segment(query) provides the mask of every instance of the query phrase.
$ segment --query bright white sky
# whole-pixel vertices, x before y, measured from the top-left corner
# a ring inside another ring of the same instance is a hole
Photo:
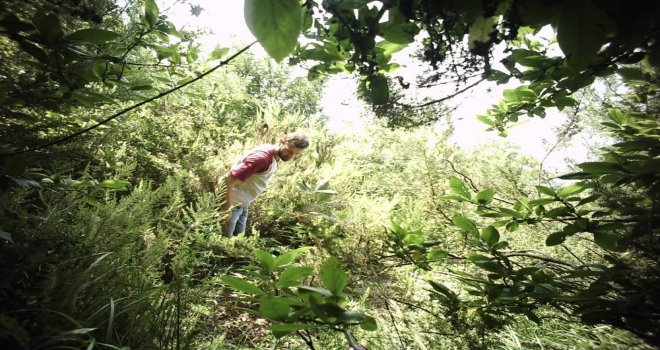
[[[449,140],[467,149],[481,146],[490,140],[509,143],[519,147],[519,151],[542,160],[556,141],[553,131],[567,119],[561,114],[550,109],[546,119],[534,118],[509,130],[509,136],[505,139],[498,136],[493,132],[484,131],[485,125],[477,120],[476,116],[485,112],[488,107],[502,98],[502,87],[483,84],[451,100],[458,108],[453,115],[455,132]],[[255,40],[243,20],[243,0],[190,0],[183,4],[175,0],[157,0],[160,10],[178,27],[189,29],[207,29],[212,34],[202,37],[201,42],[207,52],[212,50],[217,45],[229,47],[235,44],[248,43]],[[329,130],[339,133],[354,133],[364,130],[360,116],[367,109],[356,97],[356,81],[346,76],[335,76],[327,83],[322,105],[323,113],[329,117]],[[587,140],[576,138],[570,147],[554,151],[545,161],[543,169],[561,172],[567,171],[565,158],[570,158],[579,162],[587,159]],[[198,17],[193,16],[190,11],[191,5],[198,5],[204,8]],[[451,94],[453,90],[436,91],[436,98]],[[253,47],[252,51],[265,56],[263,49]],[[406,72],[395,72],[401,74]]]

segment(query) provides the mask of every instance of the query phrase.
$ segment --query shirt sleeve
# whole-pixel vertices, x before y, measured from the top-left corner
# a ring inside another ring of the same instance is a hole
[[[242,181],[246,181],[249,177],[256,173],[259,173],[267,170],[269,167],[272,160],[272,156],[267,152],[256,151],[250,154],[244,159],[241,163],[230,170],[230,174]]]

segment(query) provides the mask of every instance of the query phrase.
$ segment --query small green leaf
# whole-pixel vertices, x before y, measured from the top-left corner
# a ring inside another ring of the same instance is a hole
[[[583,182],[579,182],[570,185],[564,188],[563,188],[557,192],[557,196],[561,198],[566,198],[581,192],[587,189],[592,187],[592,185]]]
[[[470,28],[468,36],[468,43],[469,49],[473,52],[477,53],[479,47],[490,44],[492,40],[492,36],[496,30],[494,21],[492,17],[487,18],[479,17]]]
[[[499,242],[500,236],[498,231],[495,227],[491,226],[488,226],[482,229],[481,239],[487,244],[487,245],[491,247],[495,245],[495,244]]]
[[[423,244],[425,240],[424,239],[422,235],[416,234],[410,233],[412,234],[408,234],[404,237],[403,242],[405,244]]]
[[[378,328],[376,320],[372,317],[364,315],[364,319],[360,325],[360,328],[366,331],[376,331]]]
[[[581,199],[577,205],[577,206],[581,206],[585,204],[591,203],[601,198],[601,194],[595,194],[582,199]]]
[[[287,252],[275,258],[273,264],[273,268],[276,268],[287,265],[294,261],[299,255],[309,250],[309,249],[310,248],[306,247],[305,248],[301,248]]]
[[[619,243],[622,237],[618,234],[611,232],[599,231],[601,232],[594,232],[594,241],[597,245],[606,250],[617,252],[623,252],[627,249],[623,246],[619,245]]]
[[[407,20],[396,7],[391,7],[388,13],[389,18],[387,22],[379,23],[379,34],[386,40],[391,43],[400,44],[408,44],[413,42],[415,36],[419,31],[417,25]]]
[[[547,246],[555,246],[561,244],[565,241],[566,237],[566,235],[562,232],[554,232],[547,237],[545,242]]]
[[[454,300],[458,298],[457,294],[450,289],[442,283],[431,280],[427,280],[427,281],[432,287],[435,291],[445,296],[450,299],[454,299]]]
[[[267,272],[265,273],[269,273],[273,271],[275,263],[274,257],[268,252],[260,249],[256,249],[254,253],[255,255],[258,259],[262,267]]]
[[[108,179],[110,180],[105,180],[96,185],[95,187],[109,189],[118,190],[123,191],[121,190],[126,190],[131,186],[130,182],[122,180],[118,180]]]
[[[229,48],[225,48],[218,45],[214,49],[210,54],[208,58],[209,61],[214,60],[222,59],[229,51]]]
[[[247,26],[268,54],[276,60],[280,61],[291,53],[296,46],[298,37],[302,27],[302,9],[299,0],[246,0],[244,4],[244,13]]]
[[[492,189],[487,189],[480,191],[476,196],[477,202],[480,204],[487,204],[491,202],[496,192]]]
[[[550,210],[542,215],[549,218],[553,218],[561,216],[568,215],[571,213],[570,209],[564,206],[560,207],[554,208]]]
[[[265,295],[266,293],[258,287],[242,279],[236,277],[226,276],[222,276],[220,279],[223,283],[236,290],[247,294],[260,295]]]
[[[505,271],[505,267],[490,258],[483,255],[477,254],[468,254],[467,256],[470,261],[479,267],[483,269],[494,273],[499,275],[503,275]]]
[[[470,192],[468,190],[462,180],[454,176],[453,175],[449,180],[449,185],[452,191],[453,192],[457,195],[467,199],[468,200],[472,199],[471,198]]]
[[[362,322],[365,318],[365,316],[359,312],[354,310],[347,310],[338,315],[337,320],[338,321],[342,323],[353,323]]]
[[[475,224],[470,220],[460,215],[457,214],[452,217],[452,221],[457,227],[473,236],[474,237],[479,237],[479,232]]]
[[[389,88],[387,80],[383,75],[377,75],[371,80],[369,85],[373,104],[377,105],[381,105],[386,103],[389,99]]]
[[[572,107],[577,105],[577,101],[574,99],[570,97],[559,97],[552,100],[554,104],[560,111],[567,107]]]
[[[329,290],[335,295],[340,294],[346,286],[348,282],[348,275],[342,270],[338,260],[334,257],[330,257],[327,261],[320,266],[319,276],[324,286]]]
[[[519,225],[516,221],[512,221],[508,223],[507,223],[505,228],[510,232],[514,232],[518,230],[519,226]]]
[[[516,210],[505,208],[498,208],[500,212],[507,215],[512,217],[519,218],[523,217],[523,214]]]
[[[507,248],[509,247],[509,243],[506,241],[500,241],[492,247],[493,250],[497,250]]]
[[[535,207],[549,204],[558,201],[554,198],[540,198],[528,202],[528,206],[531,208]]]
[[[196,47],[193,47],[189,48],[186,54],[186,62],[189,64],[191,64],[198,60],[199,55],[199,52],[197,48]]]
[[[557,195],[555,191],[551,188],[538,185],[540,186],[536,186],[536,188],[540,193],[545,194],[551,197],[556,197]]]
[[[428,252],[426,255],[427,259],[432,260],[438,260],[443,259],[449,256],[449,252],[444,250],[435,250]]]
[[[2,239],[11,243],[14,244],[14,242],[10,233],[0,230],[0,239]]]
[[[273,262],[273,267],[274,269],[279,267],[284,266],[289,264],[295,260],[299,253],[294,250],[293,251],[287,252],[277,257]]]
[[[278,281],[278,286],[282,288],[292,287],[300,284],[301,281],[311,273],[313,269],[309,267],[291,266],[281,272]]]
[[[100,29],[92,28],[87,29],[83,29],[75,32],[65,37],[69,40],[74,41],[80,41],[92,43],[99,44],[113,40],[119,37],[119,34],[111,31]]]

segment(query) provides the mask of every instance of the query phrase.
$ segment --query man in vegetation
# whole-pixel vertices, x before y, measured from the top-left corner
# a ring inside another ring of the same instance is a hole
[[[224,227],[224,234],[230,237],[241,232],[245,232],[249,205],[265,190],[280,161],[288,161],[300,155],[309,145],[309,141],[306,135],[298,133],[291,133],[281,139],[277,145],[271,144],[262,145],[247,152],[230,170],[224,178],[227,191],[226,196],[222,209],[229,211]]]

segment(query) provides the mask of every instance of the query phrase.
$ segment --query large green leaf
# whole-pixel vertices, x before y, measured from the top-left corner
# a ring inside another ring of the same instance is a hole
[[[579,1],[566,1],[566,6],[557,20],[557,40],[562,51],[567,58],[569,66],[576,70],[581,70],[590,64],[595,55],[604,43],[608,30],[608,20],[607,15],[600,7],[596,6],[590,0],[581,0]]]
[[[574,195],[594,186],[591,185],[586,183],[580,182],[579,183],[575,183],[563,188],[557,192],[557,195],[561,198],[566,198],[572,195]]]
[[[100,29],[92,28],[87,29],[83,29],[75,32],[67,36],[67,39],[73,41],[81,41],[90,43],[99,44],[113,40],[120,36],[118,34],[111,31]]]
[[[244,6],[244,14],[246,23],[249,29],[269,55],[279,62],[293,51],[297,43],[297,39],[300,33],[302,26],[302,10],[299,0],[246,0]]]
[[[269,319],[277,321],[284,321],[287,317],[289,313],[290,307],[288,303],[281,298],[270,295],[264,295],[260,300],[259,311],[261,315]]]
[[[258,287],[240,278],[229,276],[222,276],[220,279],[223,283],[236,290],[248,294],[261,295],[265,295],[266,293]]]
[[[334,294],[336,295],[340,294],[348,283],[348,275],[342,270],[338,260],[334,257],[330,257],[320,268],[319,275],[322,282],[324,286]]]
[[[155,2],[155,0],[145,0],[145,9],[144,16],[147,22],[150,26],[154,26],[156,23],[158,19],[159,14],[159,10]]]
[[[597,174],[601,174],[618,173],[623,171],[624,169],[618,164],[611,163],[607,162],[585,162],[577,165],[586,173]]]

